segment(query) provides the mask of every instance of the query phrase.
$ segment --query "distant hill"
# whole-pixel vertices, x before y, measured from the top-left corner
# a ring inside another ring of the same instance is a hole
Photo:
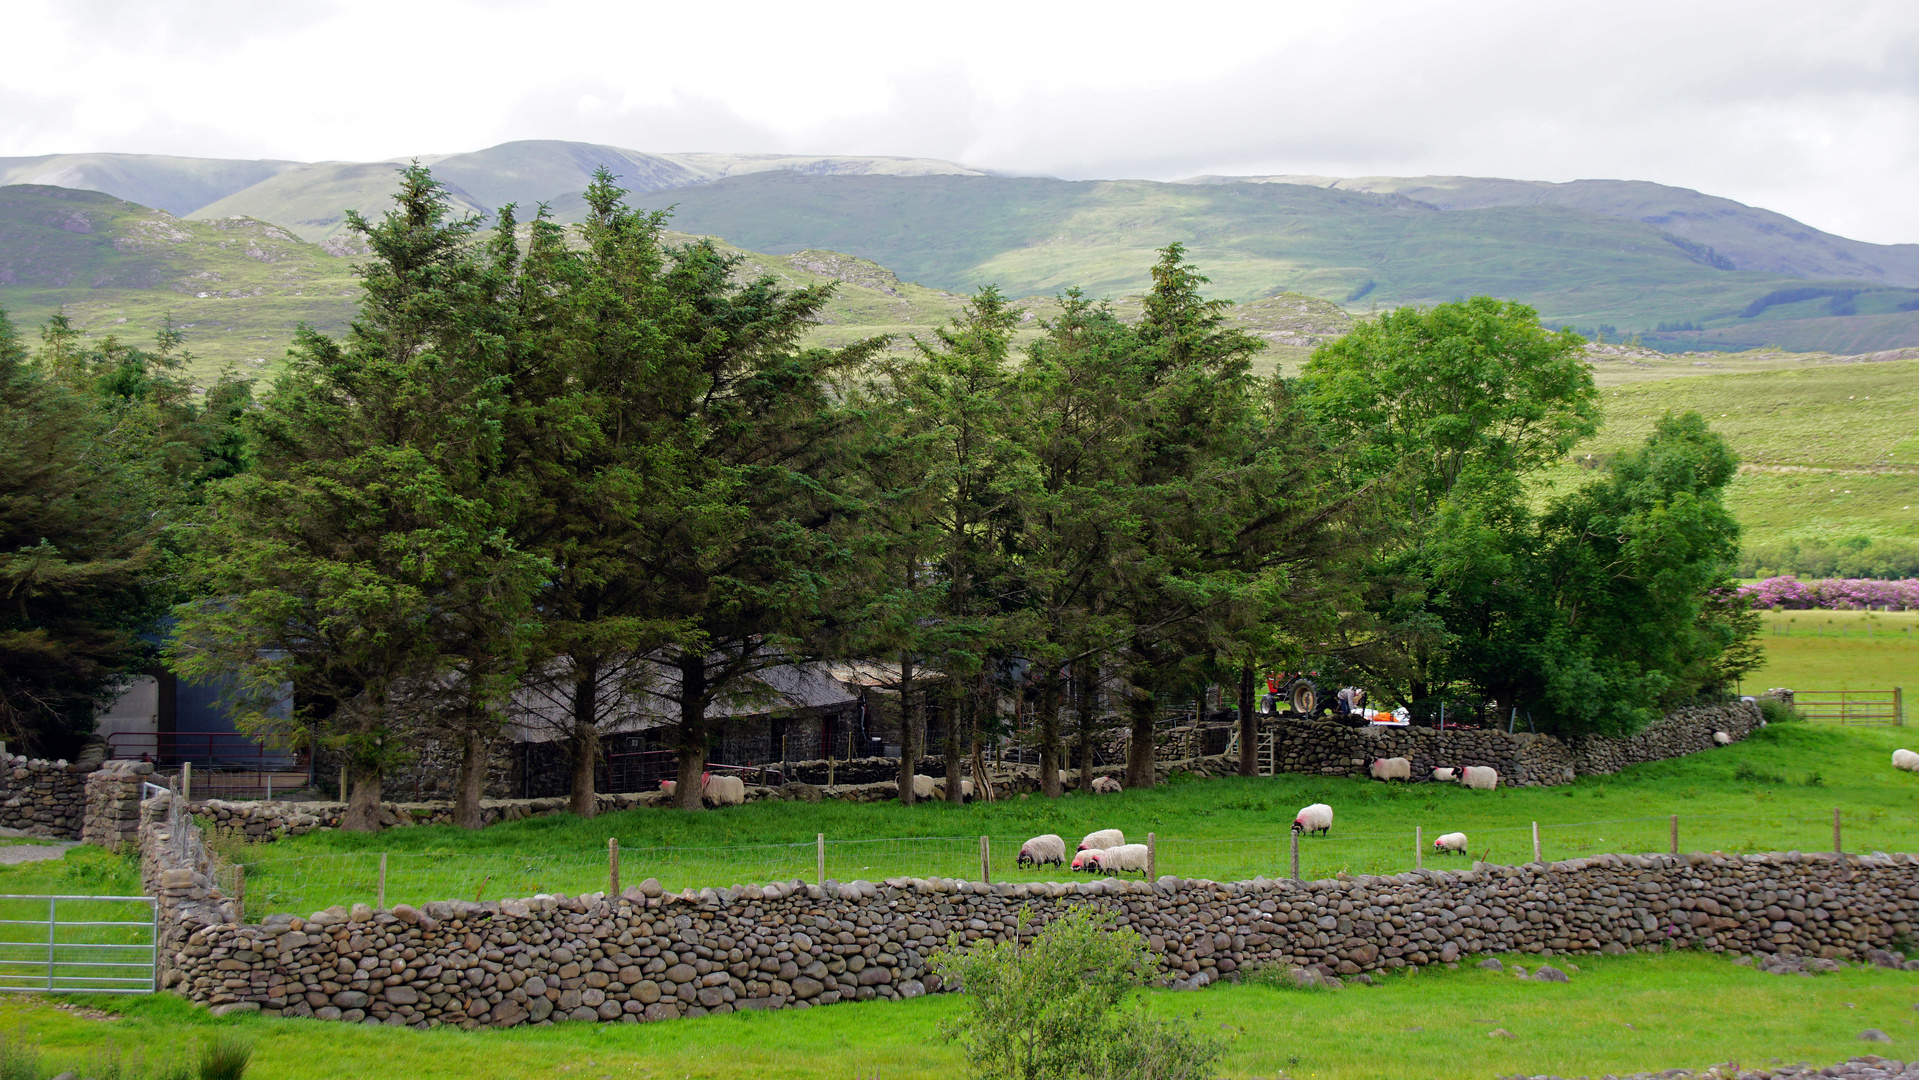
[[[1241,301],[1289,290],[1361,308],[1435,303],[1480,293],[1524,300],[1551,322],[1618,337],[1633,335],[1667,350],[1778,347],[1798,350],[1863,351],[1919,344],[1919,289],[1859,279],[1811,279],[1776,272],[1738,269],[1716,250],[1634,218],[1544,202],[1446,210],[1397,192],[1375,193],[1324,185],[1248,182],[1165,184],[1140,181],[1088,182],[973,176],[813,176],[769,172],[673,191],[677,226],[771,253],[818,245],[872,259],[912,280],[958,292],[992,281],[1014,296],[1047,295],[1074,284],[1097,296],[1143,291],[1155,247],[1182,241],[1221,294]],[[1885,277],[1901,272],[1904,245],[1872,264]],[[1778,241],[1786,249],[1804,243],[1787,236]]]
[[[300,164],[292,161],[215,159],[108,153],[83,153],[21,158],[0,158],[0,186],[37,184],[108,193],[125,200],[183,216],[203,206],[268,179]]]

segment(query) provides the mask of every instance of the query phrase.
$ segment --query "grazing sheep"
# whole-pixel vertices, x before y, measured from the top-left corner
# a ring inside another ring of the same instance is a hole
[[[1401,757],[1374,759],[1369,768],[1373,778],[1382,781],[1397,779],[1403,781],[1410,780],[1411,764],[1409,759]]]
[[[735,776],[713,776],[709,774],[703,779],[702,792],[703,800],[713,806],[729,806],[742,805],[745,800],[745,786],[742,778]]]
[[[670,796],[675,794],[677,783],[675,780],[662,780],[660,783],[660,790]]]
[[[1722,731],[1715,731],[1713,734],[1713,739],[1715,743],[1722,746],[1729,745],[1733,740],[1729,733]]]
[[[1894,767],[1906,771],[1919,772],[1919,754],[1903,748],[1894,751],[1892,755],[1892,763]]]
[[[1147,874],[1149,854],[1148,847],[1143,844],[1129,844],[1100,851],[1095,861],[1098,869],[1105,874],[1117,874],[1129,871],[1139,872],[1144,878]]]
[[[1065,862],[1065,847],[1063,838],[1056,834],[1044,834],[1030,839],[1022,845],[1016,860],[1016,867],[1031,865],[1036,868],[1043,863],[1062,866]]]
[[[1458,770],[1450,767],[1434,768],[1430,779],[1437,782],[1456,782]]]
[[[1462,771],[1459,782],[1469,788],[1480,790],[1494,790],[1498,785],[1499,775],[1495,768],[1480,766],[1467,766]]]
[[[934,779],[930,797],[945,800],[947,792],[946,784],[944,779]],[[962,802],[968,802],[972,801],[974,789],[973,781],[964,778],[961,782],[961,792]]]
[[[933,798],[935,790],[939,787],[939,782],[932,777],[921,774],[914,774],[911,781],[914,797],[921,800]]]
[[[1121,793],[1122,789],[1120,782],[1116,778],[1102,776],[1094,778],[1092,785],[1093,793]]]
[[[1117,829],[1106,829],[1089,833],[1078,845],[1079,851],[1098,850],[1124,845],[1126,841],[1122,831]]]
[[[1097,873],[1100,869],[1100,857],[1105,854],[1105,849],[1083,849],[1077,852],[1070,865],[1070,869],[1075,872]]]
[[[1322,834],[1328,833],[1333,822],[1334,813],[1331,807],[1322,803],[1315,803],[1300,809],[1292,826],[1293,832],[1314,832]]]
[[[1453,832],[1441,836],[1435,839],[1434,848],[1438,851],[1454,852],[1463,855],[1467,854],[1468,839],[1464,832]]]

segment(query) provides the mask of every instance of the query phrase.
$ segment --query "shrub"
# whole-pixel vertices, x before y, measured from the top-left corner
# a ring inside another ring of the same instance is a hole
[[[968,948],[956,936],[930,958],[933,969],[965,992],[967,1011],[943,1025],[946,1037],[960,1041],[978,1076],[1011,1080],[1059,1080],[1082,1077],[1104,1080],[1187,1080],[1211,1075],[1211,1066],[1223,1051],[1217,1044],[1180,1028],[1134,1014],[1121,1024],[1114,1015],[1125,996],[1156,970],[1156,961],[1137,931],[1112,928],[1110,918],[1088,907],[1075,907],[1029,938],[1029,915],[1021,912],[1015,941],[978,941]]]
[[[1792,707],[1775,698],[1759,698],[1758,705],[1763,719],[1769,724],[1797,721],[1800,717]]]
[[[251,1044],[224,1036],[211,1039],[202,1046],[199,1065],[199,1080],[242,1080],[250,1062]]]

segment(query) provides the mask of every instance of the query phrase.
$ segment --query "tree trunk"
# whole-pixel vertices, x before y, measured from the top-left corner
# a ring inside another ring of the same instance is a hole
[[[574,686],[570,734],[571,768],[568,807],[569,812],[584,817],[592,817],[597,813],[596,784],[596,766],[599,753],[598,708],[599,659],[574,657]]]
[[[953,688],[953,701],[949,716],[943,750],[946,781],[946,797],[949,802],[959,804],[964,802],[962,783],[963,777],[963,741],[970,726],[971,712],[971,697],[960,685]]]
[[[1153,740],[1156,706],[1155,696],[1150,687],[1141,685],[1136,674],[1129,689],[1128,706],[1130,725],[1127,770],[1125,785],[1128,790],[1152,788],[1156,781],[1155,752]]]
[[[679,665],[681,677],[679,704],[681,714],[676,733],[677,771],[674,807],[684,810],[695,811],[703,809],[703,780],[706,769],[706,742],[705,709],[707,702],[704,657],[683,657]]]
[[[1239,713],[1240,775],[1247,777],[1258,776],[1257,748],[1258,734],[1258,721],[1254,709],[1254,669],[1250,664],[1241,668],[1239,683]]]
[[[454,823],[457,827],[473,830],[483,827],[481,803],[490,755],[491,740],[481,731],[468,726],[461,734],[462,750],[460,769],[456,784],[456,795],[453,813]]]
[[[1036,731],[1040,746],[1040,783],[1042,793],[1049,798],[1058,798],[1062,793],[1058,775],[1060,763],[1058,741],[1058,716],[1061,693],[1057,672],[1049,672],[1041,683]]]
[[[900,717],[900,752],[898,776],[898,794],[901,805],[912,806],[916,802],[912,779],[916,772],[918,756],[913,728],[911,700],[913,691],[912,662],[910,652],[902,651],[900,660],[901,674],[899,685]]]
[[[381,831],[380,812],[382,797],[382,777],[376,769],[363,765],[352,770],[351,791],[341,825],[345,832],[376,833]]]
[[[1077,788],[1089,797],[1093,792],[1092,779],[1091,740],[1094,721],[1094,703],[1097,691],[1097,668],[1089,659],[1082,659],[1075,666],[1076,695],[1079,705],[1076,756],[1076,767],[1078,771]]]

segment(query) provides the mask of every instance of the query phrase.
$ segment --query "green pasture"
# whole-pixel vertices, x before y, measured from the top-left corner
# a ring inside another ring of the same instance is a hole
[[[1440,783],[1396,784],[1298,775],[1180,782],[1114,796],[1029,797],[966,806],[771,802],[693,814],[650,808],[585,819],[559,814],[470,832],[444,826],[405,827],[370,836],[328,831],[265,845],[215,839],[216,847],[244,867],[248,917],[377,900],[384,856],[386,903],[487,899],[604,890],[609,884],[607,839],[619,840],[622,886],[655,876],[669,889],[817,878],[817,835],[827,837],[826,877],[841,880],[933,875],[977,879],[980,836],[989,836],[993,880],[1066,880],[1059,868],[1015,869],[1015,855],[1022,840],[1048,831],[1066,837],[1069,848],[1094,828],[1119,828],[1135,843],[1154,835],[1158,872],[1226,881],[1290,873],[1290,820],[1306,803],[1327,802],[1337,814],[1331,835],[1301,840],[1302,876],[1396,872],[1414,867],[1416,827],[1427,845],[1442,832],[1465,831],[1474,856],[1514,864],[1532,859],[1532,823],[1539,824],[1542,857],[1556,859],[1597,852],[1666,850],[1672,815],[1679,815],[1682,848],[1745,851],[1831,849],[1833,808],[1841,808],[1847,850],[1919,850],[1919,778],[1890,769],[1889,754],[1907,736],[1892,729],[1786,724],[1766,729],[1744,743],[1560,787],[1475,792]],[[1426,866],[1449,865],[1428,851],[1420,854]]]
[[[1774,686],[1805,690],[1887,690],[1900,685],[1906,692],[1908,722],[1919,722],[1919,611],[1899,612],[1816,610],[1762,611],[1765,666],[1744,678],[1742,686],[1747,693]]]
[[[1735,1061],[1748,1068],[1777,1062],[1829,1064],[1863,1051],[1855,1036],[1869,1026],[1887,1031],[1895,1043],[1874,1050],[1904,1058],[1919,1039],[1919,974],[1860,967],[1811,978],[1765,975],[1710,953],[1556,958],[1580,969],[1567,984],[1535,983],[1465,965],[1384,978],[1377,987],[1309,992],[1247,984],[1214,986],[1200,993],[1145,992],[1137,1003],[1151,1013],[1183,1020],[1230,1042],[1221,1075],[1234,1078],[1285,1076],[1304,1080],[1406,1076],[1443,1080],[1513,1074],[1598,1075]],[[505,1031],[413,1030],[257,1017],[212,1018],[176,998],[74,999],[106,1017],[74,1015],[36,997],[0,1003],[0,1024],[41,1044],[47,1073],[110,1058],[164,1062],[191,1055],[209,1035],[222,1034],[253,1040],[252,1080],[343,1080],[363,1077],[462,1080],[472,1077],[728,1078],[751,1075],[803,1078],[948,1078],[966,1069],[957,1047],[940,1039],[939,1024],[964,1009],[958,996],[941,995],[902,1002],[874,1001],[799,1012],[740,1013],[648,1025],[563,1024]],[[1521,954],[1504,959],[1531,967],[1539,958]]]

